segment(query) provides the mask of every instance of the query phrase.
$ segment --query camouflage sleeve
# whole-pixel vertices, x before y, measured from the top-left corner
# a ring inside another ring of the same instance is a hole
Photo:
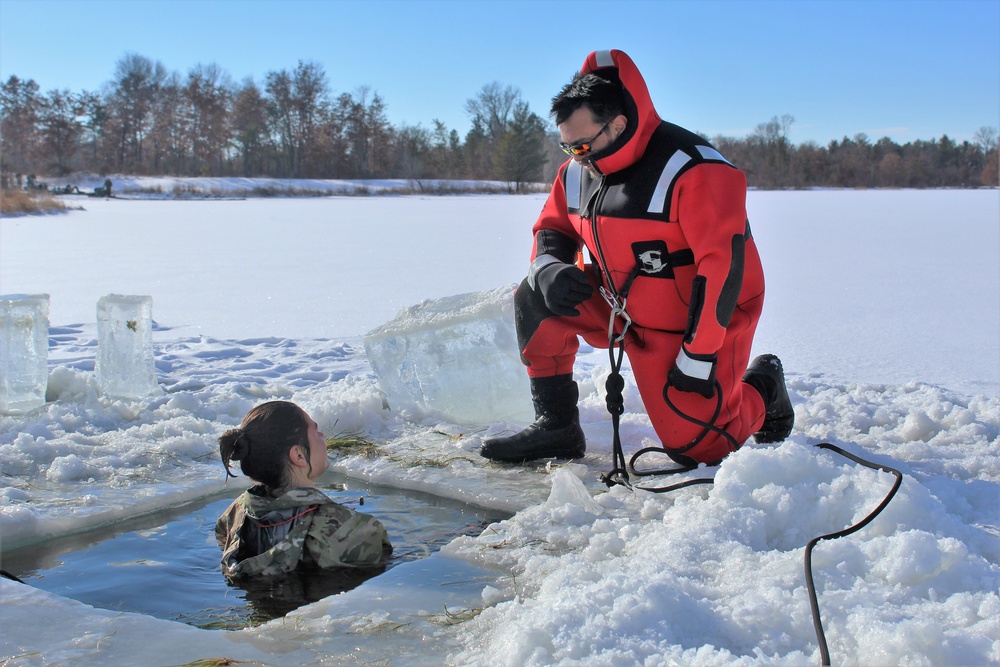
[[[243,513],[237,501],[233,501],[217,521],[215,528],[216,537],[220,545],[226,545],[232,540],[232,536],[239,531],[243,518]]]
[[[305,541],[305,551],[320,568],[351,567],[369,567],[385,564],[386,555],[392,550],[384,525],[372,516],[353,511],[335,503],[322,505],[313,520]]]

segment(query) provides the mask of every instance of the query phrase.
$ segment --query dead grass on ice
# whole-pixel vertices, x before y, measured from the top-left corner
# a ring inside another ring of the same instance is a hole
[[[48,193],[9,189],[0,190],[0,215],[23,215],[59,212],[67,210],[66,203]]]

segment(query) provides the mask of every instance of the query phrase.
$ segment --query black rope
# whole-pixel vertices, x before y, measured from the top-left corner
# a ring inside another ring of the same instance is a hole
[[[609,346],[609,353],[611,364],[611,371],[606,381],[606,405],[612,419],[613,432],[612,455],[613,459],[611,471],[601,476],[602,481],[609,487],[618,484],[631,487],[620,436],[620,418],[624,411],[624,400],[623,395],[624,379],[620,372],[624,353],[624,339],[618,345],[618,353],[616,357],[614,344]]]
[[[692,471],[698,466],[684,466],[667,470],[659,470],[642,472],[635,469],[635,463],[639,456],[651,452],[667,453],[663,448],[646,448],[634,454],[629,463],[626,463],[620,436],[620,418],[624,411],[624,402],[623,393],[625,382],[620,370],[623,362],[625,342],[623,334],[617,345],[609,344],[609,353],[611,370],[606,381],[606,406],[612,418],[613,437],[612,442],[612,471],[601,475],[601,480],[608,486],[621,485],[631,488],[629,469],[637,476],[668,475]],[[667,404],[683,418],[703,427],[703,431],[689,444],[677,451],[686,452],[698,444],[712,429],[726,433],[712,424],[702,422],[681,412],[667,398]],[[655,493],[663,493],[697,484],[712,483],[711,479],[705,480],[690,480],[677,485],[662,487],[638,487],[643,490]],[[722,406],[721,386],[716,381],[717,405],[712,418],[712,423],[717,418]],[[666,399],[666,388],[663,395]],[[734,442],[730,435],[725,434]]]
[[[827,667],[831,665],[830,657],[821,618],[812,570],[812,551],[816,544],[822,540],[835,539],[849,535],[865,527],[881,513],[893,498],[902,482],[902,473],[890,466],[877,464],[863,459],[829,443],[818,443],[814,447],[830,450],[866,467],[891,473],[895,478],[893,486],[877,507],[861,521],[842,530],[814,538],[805,546],[804,563],[805,576],[812,614],[813,623],[817,638],[821,655],[822,666]],[[700,484],[714,484],[714,478],[699,478],[664,487],[652,488],[628,485],[632,488],[657,493],[672,491]],[[667,475],[688,472],[696,467],[683,467],[674,469],[639,472],[634,472],[638,475]],[[643,448],[631,458],[632,466],[640,454],[652,452],[666,453],[662,448]]]
[[[26,584],[21,579],[10,573],[5,570],[0,570],[0,577],[2,577],[22,584]]]
[[[641,471],[636,468],[636,462],[639,457],[647,453],[682,454],[697,446],[708,434],[714,432],[726,438],[730,443],[731,451],[736,451],[741,446],[730,433],[715,425],[723,405],[721,383],[715,381],[716,406],[710,421],[703,421],[683,412],[669,399],[667,386],[664,390],[663,395],[667,406],[683,419],[701,427],[702,431],[686,445],[668,452],[665,448],[651,447],[642,449],[635,453],[626,465],[620,434],[620,418],[624,411],[623,391],[625,383],[620,371],[623,360],[625,342],[623,337],[619,342],[616,356],[616,345],[609,345],[609,351],[611,366],[611,371],[606,381],[607,394],[606,399],[607,408],[612,417],[613,436],[612,449],[613,467],[611,471],[601,475],[602,481],[609,487],[618,484],[630,487],[629,470],[636,476],[662,476],[683,473],[696,469],[698,465],[685,465],[675,468],[645,471]],[[696,484],[711,483],[710,480],[692,480],[680,484],[663,487],[638,487],[643,490],[655,493],[664,493]]]
[[[637,261],[619,290],[616,290],[610,274],[607,275],[607,283],[610,290],[610,298],[607,294],[603,295],[612,308],[611,321],[609,328],[609,354],[611,370],[606,381],[606,405],[611,416],[613,429],[612,470],[600,477],[608,487],[618,484],[631,488],[628,470],[620,438],[620,418],[624,411],[624,401],[623,392],[625,383],[620,371],[624,358],[625,338],[631,319],[626,319],[619,337],[614,336],[614,325],[617,315],[623,315],[627,318],[625,311],[625,302],[633,283],[641,269],[641,263]],[[595,261],[592,254],[592,263],[595,273],[595,282],[603,292],[602,270],[599,261]],[[616,339],[618,344],[616,357]]]
[[[849,535],[868,525],[888,504],[894,496],[902,482],[902,473],[891,467],[870,462],[847,452],[840,448],[829,443],[818,443],[816,447],[830,450],[866,467],[891,473],[895,476],[894,484],[882,501],[872,512],[861,521],[843,530],[817,537],[810,541],[805,549],[804,565],[807,587],[809,594],[814,626],[819,644],[823,667],[827,667],[831,665],[829,652],[822,624],[818,602],[813,579],[811,554],[814,547],[818,542],[827,539],[835,539]]]
[[[670,409],[681,418],[703,428],[702,432],[688,444],[682,447],[671,451],[679,454],[688,451],[699,444],[710,432],[714,432],[726,438],[730,443],[733,452],[741,446],[730,433],[715,425],[722,408],[723,401],[721,384],[717,379],[714,386],[717,399],[716,407],[710,421],[706,422],[689,415],[680,410],[669,398],[668,387],[664,387],[663,396],[665,402]]]

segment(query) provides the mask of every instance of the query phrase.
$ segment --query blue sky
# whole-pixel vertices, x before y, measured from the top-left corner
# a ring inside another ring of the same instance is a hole
[[[435,118],[464,135],[470,124],[464,106],[485,84],[495,81],[516,86],[535,113],[547,118],[549,100],[594,49],[617,48],[628,52],[643,73],[661,117],[707,135],[744,136],[773,117],[789,114],[795,118],[790,135],[794,142],[814,141],[820,144],[864,132],[872,139],[888,136],[898,142],[947,136],[968,141],[982,125],[1000,128],[1000,0],[686,1],[653,0],[613,2],[492,0],[399,1],[291,0],[280,2],[245,0],[0,0],[0,77],[33,78],[43,89],[97,90],[111,79],[116,62],[128,51],[144,55],[183,75],[196,64],[218,63],[237,81],[250,76],[260,83],[269,71],[294,68],[300,59],[323,65],[333,95],[368,87],[383,97],[391,123],[430,126]]]

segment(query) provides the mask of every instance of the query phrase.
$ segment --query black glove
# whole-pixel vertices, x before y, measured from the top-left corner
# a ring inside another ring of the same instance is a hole
[[[538,269],[534,276],[537,287],[547,306],[555,315],[575,317],[581,313],[575,307],[592,296],[593,288],[588,281],[585,273],[575,265],[556,261],[552,261]]]
[[[681,391],[697,393],[706,398],[712,398],[715,394],[716,376],[716,355],[688,355],[682,347],[673,366],[668,374],[667,387],[673,387]]]

